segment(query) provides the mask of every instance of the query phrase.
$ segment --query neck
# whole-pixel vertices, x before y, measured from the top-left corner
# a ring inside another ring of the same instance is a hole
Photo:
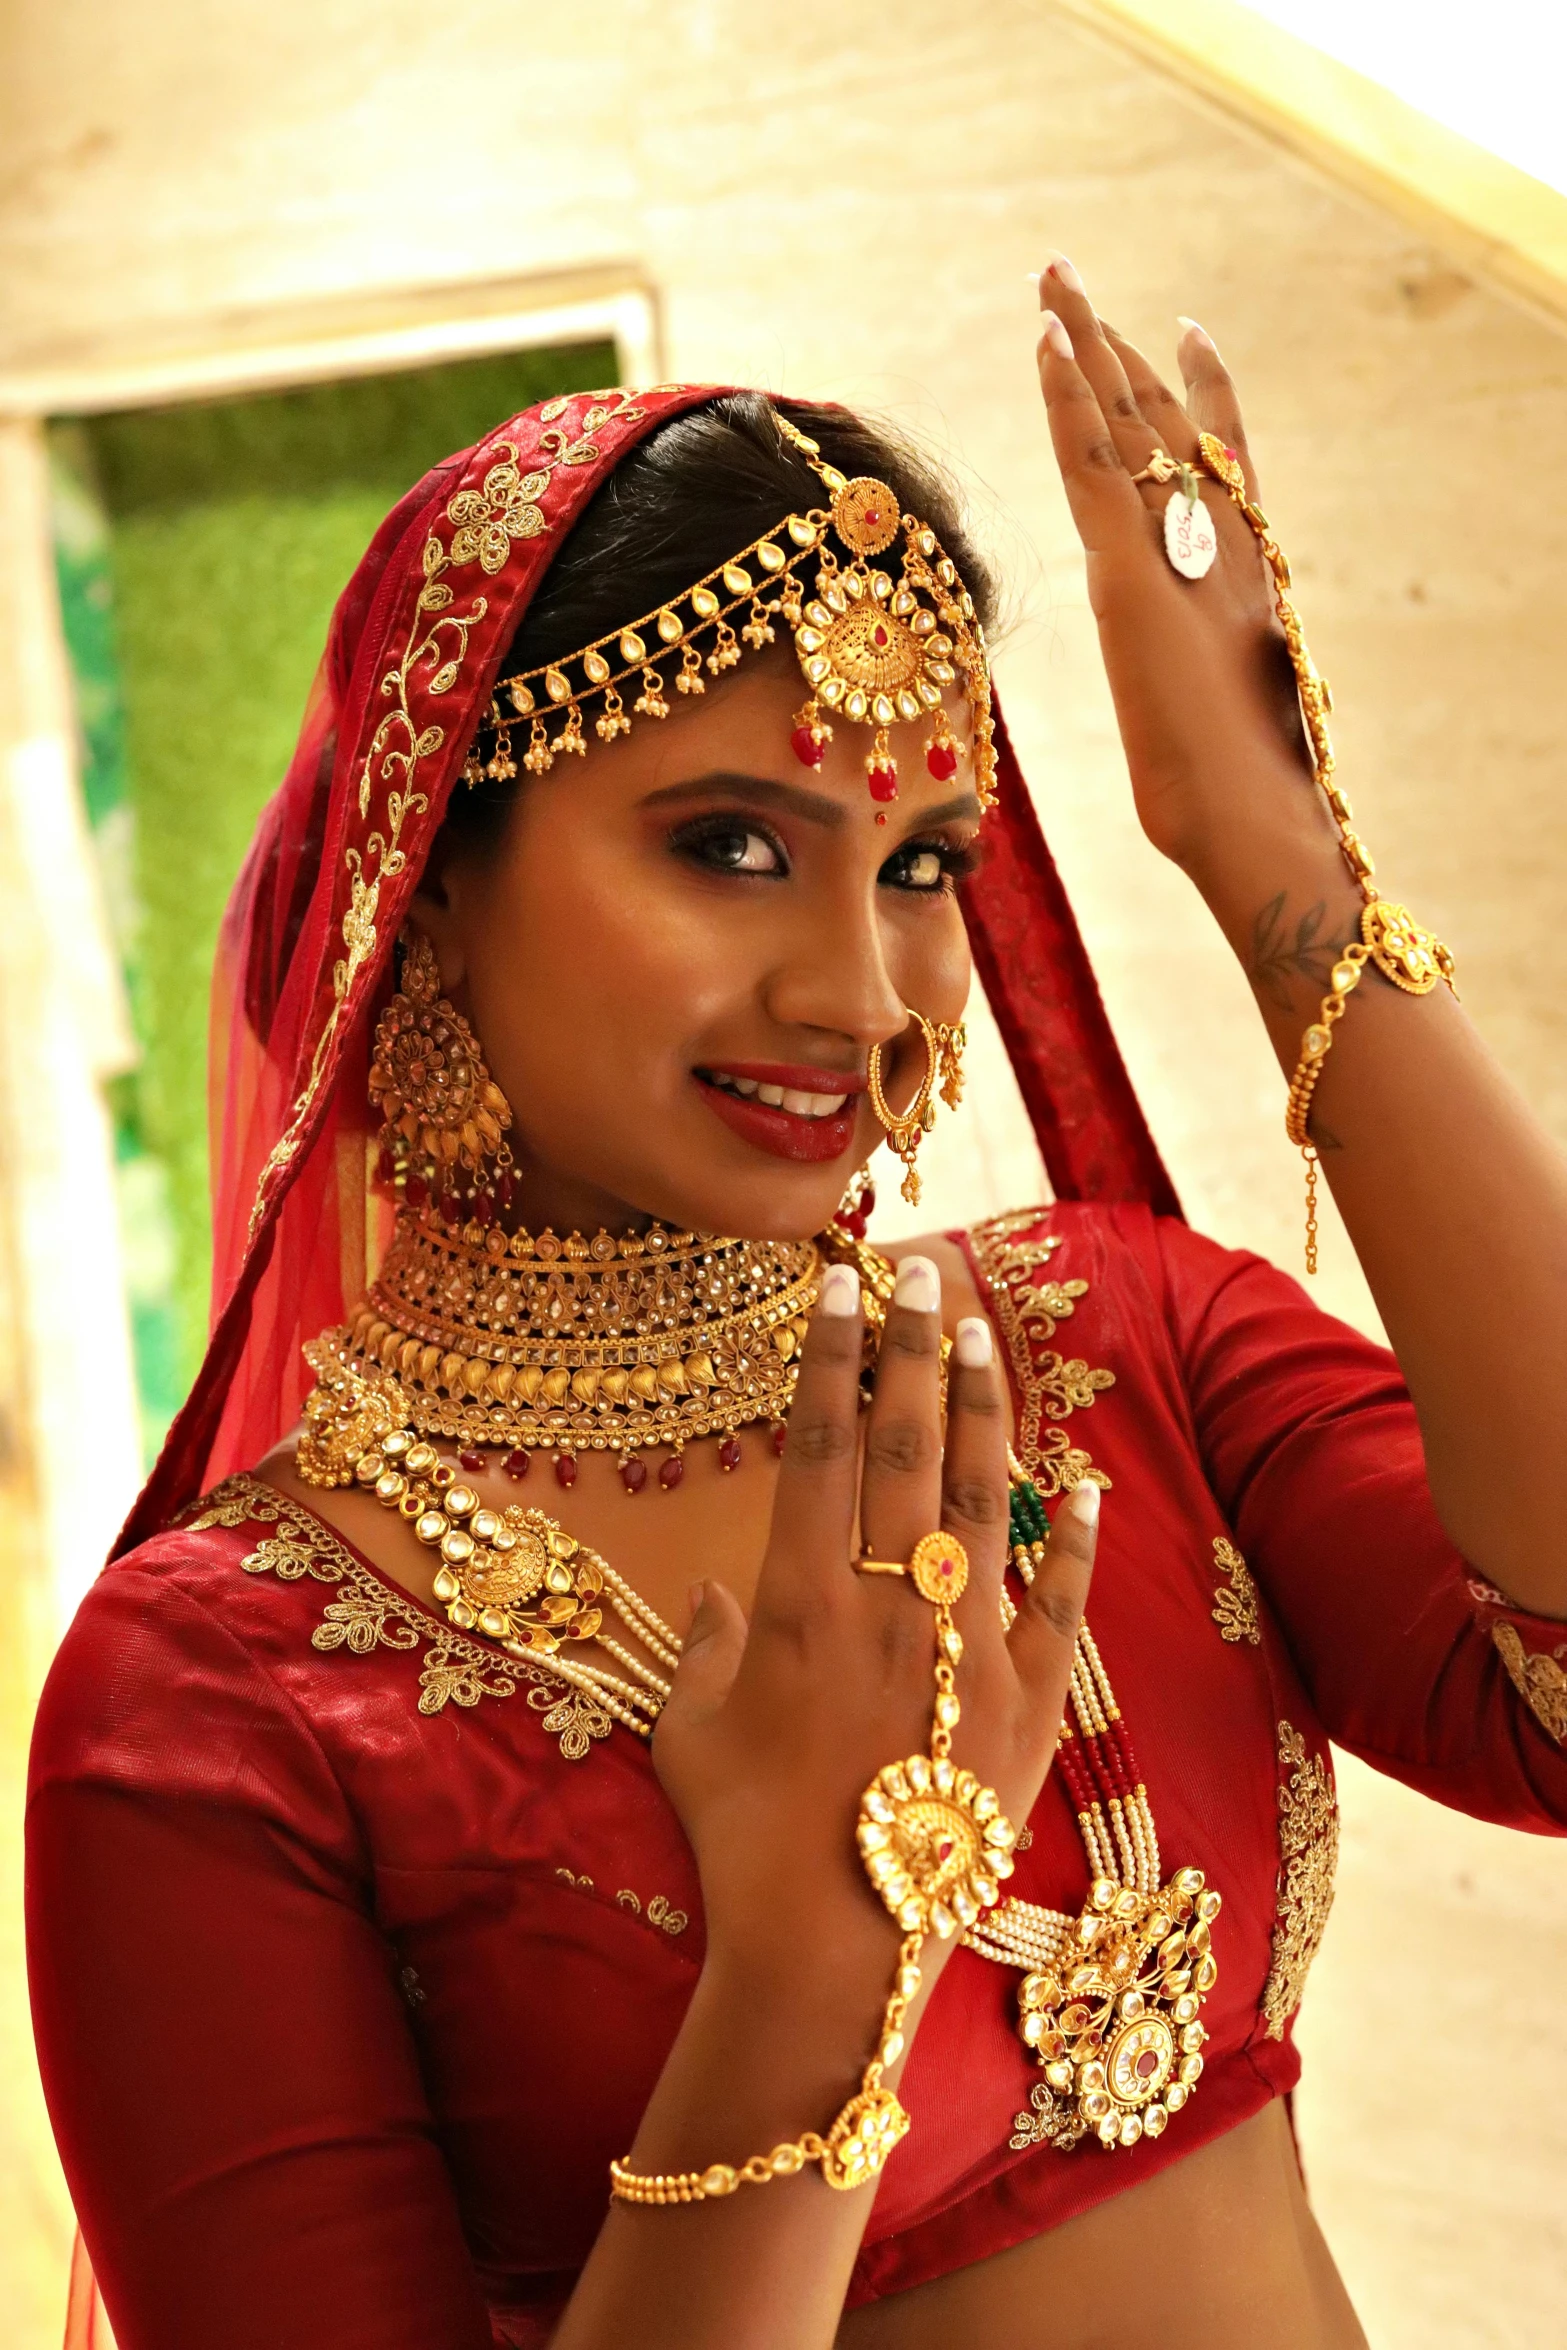
[[[602,1230],[618,1237],[644,1231],[655,1218],[607,1190],[570,1174],[519,1165],[514,1171],[514,1188],[510,1208],[501,1219],[507,1230],[536,1233],[551,1230],[561,1235],[577,1232],[590,1236]]]

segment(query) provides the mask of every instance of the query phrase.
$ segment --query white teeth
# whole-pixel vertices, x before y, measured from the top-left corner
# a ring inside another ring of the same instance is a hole
[[[847,1094],[820,1094],[770,1085],[715,1070],[706,1073],[715,1084],[744,1098],[755,1098],[766,1106],[777,1107],[793,1115],[818,1119],[834,1116],[842,1109],[848,1098]]]

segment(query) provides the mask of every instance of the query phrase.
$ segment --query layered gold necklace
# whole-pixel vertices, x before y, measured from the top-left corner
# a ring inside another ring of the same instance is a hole
[[[740,1428],[766,1421],[782,1432],[822,1263],[816,1243],[719,1239],[653,1227],[632,1236],[505,1233],[495,1224],[451,1231],[426,1207],[401,1213],[383,1268],[351,1324],[316,1341],[308,1353],[319,1378],[339,1395],[357,1378],[394,1383],[416,1435],[453,1439],[462,1449],[501,1448],[509,1475],[524,1478],[537,1451],[550,1453],[560,1485],[574,1484],[580,1452],[609,1452],[633,1493],[648,1484],[648,1452],[663,1449],[657,1482],[667,1490],[681,1482],[686,1444],[716,1434],[721,1469],[741,1466]]]

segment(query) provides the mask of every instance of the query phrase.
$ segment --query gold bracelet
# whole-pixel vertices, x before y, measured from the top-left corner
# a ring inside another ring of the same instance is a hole
[[[1316,1177],[1317,1154],[1306,1133],[1307,1112],[1324,1057],[1331,1045],[1331,1031],[1367,959],[1402,992],[1425,996],[1442,980],[1455,993],[1456,964],[1450,950],[1402,904],[1382,898],[1375,884],[1373,858],[1353,828],[1351,805],[1336,782],[1334,754],[1326,720],[1333,707],[1330,688],[1313,663],[1290,593],[1291,570],[1262,510],[1250,499],[1238,454],[1210,433],[1199,437],[1200,462],[1225,489],[1256,537],[1272,576],[1276,611],[1291,662],[1316,785],[1322,790],[1338,829],[1340,851],[1362,896],[1359,945],[1346,946],[1332,973],[1332,989],[1316,1022],[1306,1032],[1286,1111],[1286,1132],[1307,1157],[1307,1273],[1317,1272]],[[1340,979],[1353,963],[1354,977]]]
[[[624,2160],[610,2163],[611,2194],[622,2201],[656,2205],[697,2202],[729,2195],[743,2184],[761,2185],[819,2163],[827,2186],[845,2192],[874,2181],[910,2127],[910,2117],[882,2075],[904,2053],[903,2021],[922,1980],[919,1959],[928,1932],[944,1939],[966,1929],[1000,1898],[1000,1886],[1013,1872],[1017,1832],[1002,1812],[997,1794],[951,1760],[951,1738],[961,1716],[954,1675],[964,1645],[950,1612],[967,1584],[968,1556],[956,1537],[941,1531],[919,1541],[904,1571],[936,1613],[935,1696],[928,1751],[885,1766],[862,1796],[856,1839],[870,1882],[902,1929],[897,1968],[873,2055],[855,2094],[823,2136],[811,2131],[741,2163],[670,2174],[640,2174]],[[888,1562],[869,1562],[870,1571],[888,1572]]]
[[[1350,945],[1332,969],[1330,991],[1323,1001],[1318,1021],[1307,1029],[1302,1040],[1301,1056],[1292,1079],[1285,1114],[1286,1135],[1302,1152],[1306,1162],[1306,1222],[1305,1255],[1307,1273],[1314,1276],[1318,1268],[1318,1230],[1316,1210],[1317,1149],[1308,1132],[1310,1106],[1324,1062],[1333,1042],[1333,1030],[1370,957],[1365,945]]]

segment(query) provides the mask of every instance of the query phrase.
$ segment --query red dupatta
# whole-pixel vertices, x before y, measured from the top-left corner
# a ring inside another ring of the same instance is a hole
[[[214,1240],[213,1324],[202,1368],[116,1548],[143,1541],[216,1480],[254,1463],[296,1419],[309,1381],[300,1347],[359,1297],[382,1238],[368,1220],[384,1212],[369,1190],[368,1039],[387,985],[392,947],[507,648],[560,543],[623,455],[669,419],[722,395],[730,386],[669,386],[552,398],[431,470],[386,517],[337,606],[294,756],[281,787],[263,815],[225,916],[214,979],[211,1032]],[[1179,1211],[1120,1057],[1072,914],[998,712],[999,805],[987,819],[988,857],[963,900],[974,955],[1058,1197],[1141,1201]]]

